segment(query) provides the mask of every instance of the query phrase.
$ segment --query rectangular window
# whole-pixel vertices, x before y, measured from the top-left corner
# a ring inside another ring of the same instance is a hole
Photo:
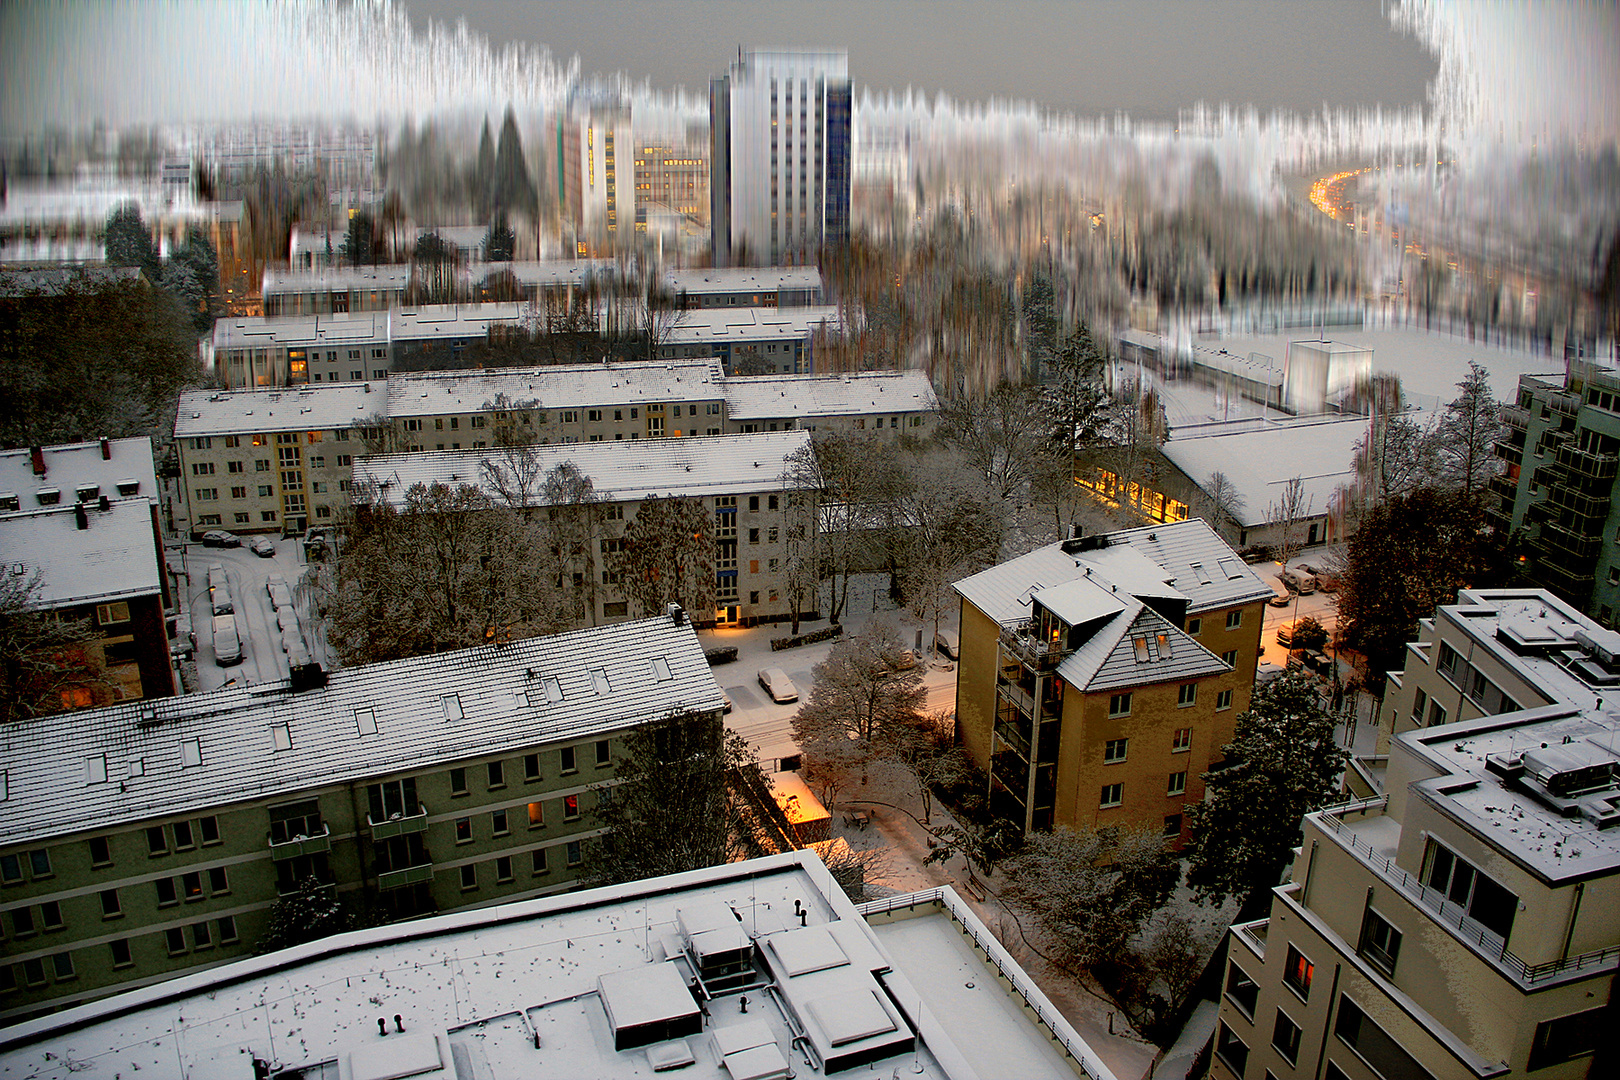
[[[1537,1025],[1528,1062],[1528,1072],[1594,1054],[1604,1019],[1604,1007],[1543,1021]]]
[[[44,929],[51,930],[62,929],[64,925],[59,902],[55,901],[45,901],[40,906],[40,920]]]
[[[1172,751],[1176,753],[1189,751],[1191,743],[1192,727],[1184,727],[1176,730],[1173,736]]]
[[[212,947],[213,942],[211,928],[208,922],[204,921],[192,924],[193,948],[199,950]]]
[[[1378,913],[1369,907],[1365,913],[1357,953],[1387,975],[1393,976],[1403,935]]]
[[[166,830],[161,826],[147,827],[146,834],[150,855],[162,855],[168,853],[168,844],[166,836]]]
[[[510,883],[513,879],[512,862],[511,856],[502,856],[495,859],[496,875],[496,880],[498,884]]]
[[[1180,837],[1183,825],[1183,816],[1179,814],[1165,816],[1163,822],[1162,837],[1169,839]]]
[[[100,895],[101,907],[104,918],[119,917],[122,913],[118,890],[114,888],[101,891]]]
[[[1099,806],[1103,808],[1122,805],[1122,783],[1116,783],[1103,786],[1101,790],[1101,794]]]
[[[1197,637],[1201,632],[1201,618],[1191,618],[1187,620],[1185,632],[1190,636]]]
[[[1300,1027],[1279,1008],[1276,1014],[1272,1039],[1272,1044],[1282,1057],[1292,1065],[1297,1062],[1302,1033]]]
[[[1424,690],[1420,688],[1415,690],[1412,712],[1411,711],[1412,721],[1421,726],[1428,698]]]
[[[109,943],[111,952],[112,966],[116,968],[131,966],[133,962],[131,951],[127,940],[119,939]]]
[[[222,944],[236,943],[238,936],[234,916],[222,916],[215,921],[219,940]]]
[[[35,879],[54,876],[48,851],[44,849],[36,849],[28,853],[31,875]]]
[[[1104,763],[1110,763],[1126,761],[1129,740],[1124,738],[1105,741]]]
[[[1218,691],[1215,705],[1216,711],[1223,711],[1232,709],[1233,691],[1229,689]]]
[[[492,835],[499,836],[507,835],[509,831],[508,822],[508,812],[505,808],[492,811],[491,817]]]
[[[1368,1064],[1387,1080],[1432,1080],[1432,1074],[1422,1066],[1347,996],[1341,994],[1335,1034]]]
[[[450,770],[450,780],[451,792],[453,796],[463,796],[468,794],[465,768],[457,767]]]
[[[183,927],[171,927],[165,931],[166,944],[169,955],[173,956],[182,954],[187,951]]]
[[[471,821],[467,816],[455,820],[455,835],[457,844],[469,843],[473,839]]]
[[[1436,726],[1443,725],[1447,719],[1447,710],[1436,701],[1431,699],[1429,713],[1429,726]]]
[[[32,908],[24,906],[12,910],[11,917],[14,937],[23,937],[31,935],[35,932],[34,918]]]
[[[1109,717],[1119,717],[1129,715],[1131,708],[1131,693],[1111,694],[1109,706]]]
[[[109,842],[107,837],[92,837],[89,841],[89,846],[92,865],[96,867],[110,865],[112,861]]]
[[[157,895],[157,902],[159,907],[169,906],[178,902],[178,897],[173,879],[169,878],[158,878],[154,883]]]
[[[1245,1076],[1248,1052],[1248,1048],[1225,1023],[1220,1022],[1216,1046],[1216,1053],[1232,1072],[1241,1077]]]
[[[460,886],[463,892],[478,888],[476,864],[467,864],[460,867]]]
[[[566,860],[567,866],[571,868],[580,866],[582,859],[582,847],[580,841],[569,841],[566,846]]]
[[[539,754],[529,754],[524,757],[525,782],[533,782],[541,779]]]
[[[1242,610],[1238,609],[1226,612],[1225,625],[1226,630],[1231,630],[1239,628],[1242,622]]]
[[[207,870],[210,895],[221,895],[230,892],[226,867],[212,867]]]
[[[76,974],[70,952],[63,952],[51,956],[53,975],[56,981],[64,981],[73,979]]]
[[[579,816],[578,795],[569,795],[564,797],[564,821],[578,820]]]
[[[184,897],[187,901],[201,899],[203,895],[201,872],[188,872],[182,875],[182,889]]]
[[[195,846],[192,828],[189,821],[179,821],[172,824],[172,828],[174,840],[174,849],[178,851],[189,850]]]
[[[1187,773],[1183,771],[1169,774],[1167,788],[1167,796],[1177,796],[1185,794],[1186,790]]]
[[[1462,908],[1471,918],[1504,939],[1509,937],[1518,901],[1515,895],[1431,838],[1425,858],[1424,884],[1440,892],[1446,899]]]
[[[1299,994],[1302,999],[1308,1000],[1315,965],[1291,944],[1289,944],[1283,978],[1284,983]]]
[[[544,827],[544,820],[543,803],[536,801],[527,804],[527,810],[529,827],[532,828]]]
[[[601,768],[611,765],[610,752],[610,745],[608,740],[598,740],[595,744],[595,761],[596,767]]]
[[[1187,683],[1179,685],[1178,692],[1178,707],[1188,707],[1196,705],[1197,683]]]
[[[45,981],[45,971],[43,961],[36,958],[24,961],[23,966],[24,983],[29,986],[36,986],[43,985]]]
[[[500,761],[488,762],[486,767],[488,787],[493,790],[505,787],[504,770],[504,762]]]
[[[1237,650],[1229,650],[1221,653],[1221,659],[1227,666],[1235,668],[1237,665]]]
[[[577,771],[575,751],[574,747],[563,747],[560,751],[560,772],[565,773],[571,773]]]
[[[548,872],[548,861],[546,848],[534,849],[531,854],[532,862],[532,874],[538,876]]]

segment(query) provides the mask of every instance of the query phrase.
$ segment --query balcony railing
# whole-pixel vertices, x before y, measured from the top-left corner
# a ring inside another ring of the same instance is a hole
[[[1493,444],[1493,451],[1497,457],[1511,464],[1522,464],[1523,458],[1523,446],[1504,441],[1498,441]]]
[[[1261,959],[1265,957],[1267,939],[1269,927],[1269,919],[1263,919],[1253,922],[1233,925],[1232,929],[1235,935]]]
[[[1374,871],[1409,898],[1428,910],[1436,922],[1444,926],[1483,959],[1495,964],[1528,991],[1553,979],[1610,971],[1620,968],[1620,944],[1556,961],[1530,965],[1507,949],[1505,939],[1468,916],[1462,908],[1397,865],[1394,860],[1375,851],[1371,845],[1341,820],[1346,815],[1384,808],[1388,804],[1386,795],[1329,808],[1316,815],[1316,819],[1356,854]]]
[[[1495,494],[1509,500],[1517,499],[1518,483],[1517,478],[1499,475],[1491,478],[1489,482],[1489,489]]]
[[[1528,428],[1530,413],[1528,409],[1517,406],[1517,405],[1499,405],[1499,415],[1502,422],[1508,426],[1522,431]]]
[[[1013,724],[998,719],[995,725],[995,730],[1002,743],[1022,757],[1026,763],[1030,760],[1032,751],[1029,740],[1024,737]]]
[[[279,843],[273,839],[269,840],[269,848],[273,861],[281,861],[307,855],[326,853],[330,851],[330,828],[323,823],[318,834],[306,836],[300,835]]]
[[[1584,450],[1572,443],[1566,443],[1558,447],[1556,454],[1557,463],[1564,466],[1577,475],[1598,480],[1613,480],[1620,472],[1620,455],[1609,453],[1600,453]]]
[[[433,867],[430,862],[418,865],[391,871],[378,873],[378,890],[391,890],[431,882],[433,875]]]
[[[373,820],[368,815],[368,823],[373,841],[383,840],[393,837],[426,831],[428,811],[424,803],[419,802],[415,812],[410,814],[397,813],[382,821]]]
[[[1601,537],[1583,534],[1556,522],[1548,522],[1542,527],[1539,540],[1553,555],[1554,560],[1571,573],[1589,571],[1601,551],[1603,541]]]
[[[1055,667],[1067,653],[1060,641],[1048,641],[1040,637],[1033,621],[1025,620],[1021,622],[1001,625],[1000,638],[1002,648],[1026,666],[1039,670]]]
[[[1579,517],[1589,519],[1593,526],[1589,531],[1601,533],[1609,512],[1610,496],[1607,492],[1600,495],[1588,493],[1568,485],[1558,485],[1549,490],[1549,497],[1551,502]]]

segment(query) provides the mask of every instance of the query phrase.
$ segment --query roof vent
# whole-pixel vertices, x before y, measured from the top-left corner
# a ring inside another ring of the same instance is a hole
[[[679,604],[671,603],[666,606],[666,613],[674,624],[678,626],[685,625],[687,618],[685,611]]]

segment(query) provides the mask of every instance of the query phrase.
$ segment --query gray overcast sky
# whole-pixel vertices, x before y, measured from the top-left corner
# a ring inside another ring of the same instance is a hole
[[[549,0],[530,4],[495,0],[402,0],[418,28],[428,19],[453,23],[460,17],[497,47],[513,40],[546,46],[562,62],[577,53],[585,74],[622,71],[657,88],[704,92],[710,75],[721,71],[738,46],[819,45],[849,48],[851,74],[859,87],[902,92],[909,86],[966,101],[1002,98],[1029,99],[1051,108],[1107,115],[1121,109],[1140,119],[1173,119],[1177,110],[1201,100],[1303,112],[1379,105],[1398,108],[1422,103],[1438,65],[1417,40],[1392,29],[1379,0],[1011,0],[1001,3],[925,2],[921,0]]]

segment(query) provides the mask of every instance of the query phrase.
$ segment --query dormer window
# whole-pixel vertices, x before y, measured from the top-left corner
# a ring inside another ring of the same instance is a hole
[[[57,505],[60,501],[60,489],[40,489],[36,495],[38,503],[42,506]]]
[[[79,502],[84,502],[96,499],[99,495],[99,485],[82,485],[76,488],[76,497]]]

